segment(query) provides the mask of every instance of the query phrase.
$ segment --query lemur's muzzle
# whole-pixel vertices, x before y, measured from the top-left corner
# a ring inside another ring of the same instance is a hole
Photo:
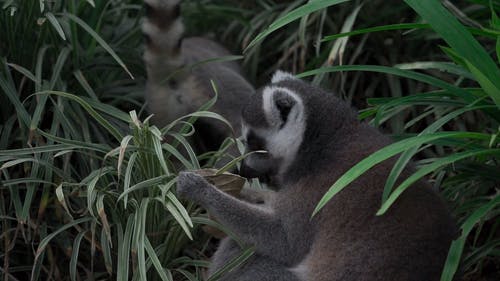
[[[266,153],[256,153],[251,155],[250,155],[241,163],[240,170],[240,176],[248,178],[258,178],[262,182],[268,182],[270,177],[274,176],[276,172],[276,161],[270,154]]]

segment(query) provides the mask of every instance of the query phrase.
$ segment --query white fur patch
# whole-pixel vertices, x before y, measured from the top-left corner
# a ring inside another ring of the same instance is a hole
[[[241,133],[244,139],[246,140],[246,138],[249,132],[249,128],[248,127],[244,121],[243,119],[241,125],[242,126],[241,129]]]
[[[291,74],[291,73],[280,70],[277,70],[273,75],[271,81],[273,83],[275,83],[286,80],[297,79],[296,77]]]
[[[266,119],[272,128],[258,129],[255,131],[262,137],[266,139],[267,149],[272,156],[284,159],[284,164],[281,168],[281,172],[285,171],[294,158],[302,142],[306,124],[306,119],[303,102],[299,95],[287,88],[269,86],[263,89],[263,108]],[[295,100],[296,104],[292,108],[289,113],[286,124],[282,124],[280,113],[274,102],[274,96],[276,92],[284,92]]]
[[[308,268],[306,264],[305,263],[301,263],[296,266],[292,268],[289,268],[289,270],[293,273],[301,280],[309,280],[307,279],[308,273]]]

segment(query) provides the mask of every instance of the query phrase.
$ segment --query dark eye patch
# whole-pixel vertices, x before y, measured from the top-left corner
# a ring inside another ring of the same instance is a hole
[[[247,135],[246,139],[247,145],[247,147],[250,151],[265,150],[265,140],[259,136],[257,135],[252,131],[250,131]]]

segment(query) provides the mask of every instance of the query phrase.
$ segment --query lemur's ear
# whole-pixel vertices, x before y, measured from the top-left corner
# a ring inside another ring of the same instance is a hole
[[[271,126],[283,128],[290,119],[295,118],[303,115],[303,109],[302,102],[299,96],[289,89],[280,87],[268,87],[264,89],[263,95],[264,105],[263,105],[267,120]]]
[[[293,74],[281,70],[277,70],[273,75],[271,81],[273,83],[275,83],[286,80],[290,80],[297,79]]]

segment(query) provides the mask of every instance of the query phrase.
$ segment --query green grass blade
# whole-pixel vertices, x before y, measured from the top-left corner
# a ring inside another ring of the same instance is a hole
[[[1,165],[0,167],[0,171],[4,169],[6,169],[23,163],[30,162],[34,162],[38,161],[37,159],[33,158],[19,158],[21,159],[17,159],[3,163],[2,167]]]
[[[55,190],[56,196],[59,202],[63,207],[67,214],[71,219],[74,219],[66,203],[66,201],[62,187],[64,185],[60,184],[59,184]]]
[[[191,228],[193,227],[193,223],[187,211],[177,198],[172,192],[168,192],[167,195],[168,200],[178,209],[179,213],[186,222]]]
[[[60,73],[63,67],[70,52],[70,49],[66,47],[62,49],[60,53],[54,66],[52,76],[49,85],[49,89],[53,89],[57,81],[60,77]],[[35,130],[39,125],[40,121],[42,118],[42,113],[46,107],[46,103],[48,96],[44,95],[40,97],[38,102],[34,113],[32,119],[30,126],[30,130]]]
[[[26,178],[18,178],[7,180],[3,180],[2,184],[7,187],[14,186],[22,184],[24,185],[31,184],[38,184],[51,185],[54,187],[58,186],[55,183],[37,178],[28,177]],[[18,194],[19,190],[19,188],[17,187],[10,190],[11,193],[14,193]],[[21,209],[18,209],[16,204],[19,202],[20,204],[20,198],[19,200],[15,199],[17,200],[13,200],[15,204],[16,208],[14,209],[19,210]],[[18,195],[12,195],[17,198],[19,196]],[[20,214],[22,212],[17,212],[16,210],[16,214]]]
[[[386,202],[395,184],[401,173],[407,165],[413,156],[418,150],[419,146],[415,146],[403,152],[394,165],[386,181],[382,195],[382,204]]]
[[[451,93],[461,98],[466,102],[471,103],[475,101],[475,97],[466,90],[445,82],[442,80],[429,75],[427,75],[420,73],[391,67],[374,65],[346,65],[342,66],[325,67],[301,73],[296,77],[301,78],[328,72],[355,71],[359,71],[376,72],[390,74],[419,81],[443,89],[447,90]]]
[[[160,146],[162,147],[167,151],[178,159],[182,164],[185,167],[189,170],[195,169],[194,168],[193,164],[182,155],[176,148],[171,145],[167,143],[165,143]]]
[[[500,149],[485,149],[483,150],[475,150],[452,154],[452,155],[436,160],[432,163],[425,166],[419,169],[419,170],[409,177],[394,190],[386,201],[382,204],[381,208],[377,211],[377,215],[383,215],[403,192],[415,182],[424,176],[435,171],[441,167],[464,159],[476,156],[489,155],[500,155]]]
[[[117,141],[120,141],[123,137],[119,131],[108,121],[93,109],[93,107],[86,102],[81,98],[75,95],[69,93],[57,91],[42,91],[34,94],[41,95],[55,95],[64,97],[72,100],[77,102],[81,106],[102,126],[110,133],[114,136]]]
[[[449,62],[427,61],[417,61],[419,62],[406,63],[394,65],[395,68],[403,69],[407,70],[424,69],[424,70],[431,69],[436,69],[440,71],[450,73],[467,78],[473,80],[474,76],[468,71],[462,67],[455,64]]]
[[[117,119],[123,121],[130,124],[131,120],[130,115],[117,108],[108,104],[99,101],[99,100],[91,98],[83,97],[79,97],[84,101],[90,106],[96,110],[100,111]]]
[[[34,113],[31,119],[30,130],[34,131],[38,127],[39,123],[42,118],[42,115],[43,111],[46,107],[46,102],[48,98],[48,96],[46,95],[42,95],[44,96],[41,96],[38,102]]]
[[[500,107],[500,78],[500,70],[488,53],[462,24],[448,11],[444,8],[440,1],[434,0],[420,1],[422,0],[404,0],[412,8],[425,20],[429,23],[432,27],[448,44],[456,53],[467,61],[475,70],[471,70],[481,84],[486,83],[483,81],[488,81],[487,84],[495,88],[493,98],[498,107]],[[476,75],[481,73],[481,77]]]
[[[31,122],[29,114],[19,99],[15,86],[10,83],[11,77],[5,77],[0,76],[0,88],[7,97],[14,107],[20,121],[24,125],[28,128]],[[3,61],[6,76],[10,76],[10,72],[7,64]],[[35,79],[36,82],[36,78]]]
[[[396,24],[380,26],[354,30],[354,31],[347,32],[326,36],[320,41],[323,42],[334,40],[339,38],[365,34],[370,33],[382,31],[394,30],[415,29],[421,29],[430,28],[430,25],[426,24],[408,23],[403,23],[401,24]]]
[[[189,281],[199,281],[199,279],[190,272],[186,270],[182,269],[175,269],[175,271],[180,273]]]
[[[481,86],[486,93],[492,98],[496,105],[500,108],[500,87],[498,87],[493,83],[497,81],[493,81],[489,79],[489,78],[473,65],[467,60],[464,60],[466,64],[471,72],[476,78],[477,81]]]
[[[382,204],[385,203],[396,181],[406,165],[408,164],[413,155],[417,153],[419,149],[419,146],[415,146],[403,152],[400,157],[395,164],[388,177],[385,185],[382,197]],[[427,128],[422,131],[419,135],[423,135],[433,133],[440,129],[444,125],[453,119],[467,112],[472,111],[490,108],[494,108],[494,106],[468,106],[456,110],[444,116],[428,126]]]
[[[243,242],[239,239],[239,237],[226,227],[221,224],[218,222],[205,217],[201,217],[197,216],[198,217],[192,217],[191,219],[194,224],[206,225],[220,230],[226,234],[233,240],[236,241],[239,246],[242,247],[244,246]]]
[[[145,248],[148,255],[153,265],[160,276],[161,280],[166,281],[174,281],[170,278],[171,274],[167,274],[165,270],[161,264],[160,260],[159,260],[157,255],[148,238],[146,236],[145,239]]]
[[[55,16],[51,12],[47,12],[46,14],[45,12],[45,17],[47,18],[59,35],[63,40],[66,40],[66,36],[65,35],[62,27]]]
[[[232,259],[221,268],[211,275],[211,277],[206,281],[213,281],[217,280],[227,272],[228,272],[243,264],[246,261],[254,254],[255,250],[252,248],[247,248],[239,255]]]
[[[460,237],[456,240],[452,242],[443,271],[441,277],[440,281],[452,281],[453,277],[457,270],[460,262],[461,257],[465,244],[466,240],[474,226],[480,221],[494,208],[500,205],[500,195],[496,195],[492,200],[487,203],[482,205],[469,216],[462,225],[462,232]]]
[[[145,246],[146,234],[145,236],[146,228],[146,221],[148,206],[150,201],[149,198],[146,198],[141,201],[140,207],[137,213],[137,217],[136,226],[139,226],[135,235],[135,244],[137,248],[137,255],[138,269],[140,280],[147,280],[146,274],[147,270],[145,254]]]
[[[121,169],[123,162],[125,154],[125,152],[128,146],[128,144],[133,137],[134,136],[128,135],[121,140],[120,144],[118,161],[117,166],[117,174],[119,177],[121,173]]]
[[[121,194],[120,195],[117,200],[118,201],[122,200],[128,194],[137,190],[144,188],[151,188],[151,186],[157,185],[162,183],[168,178],[172,176],[163,175],[161,176],[160,176],[145,180],[132,186]]]
[[[75,77],[82,87],[92,99],[97,100],[99,99],[83,74],[81,70],[77,70],[73,72],[74,77]]]
[[[313,213],[313,216],[319,212],[333,196],[339,192],[362,174],[377,164],[412,147],[421,145],[436,140],[444,138],[467,138],[484,140],[489,139],[489,135],[485,134],[468,132],[440,132],[438,133],[430,134],[409,138],[389,145],[377,151],[364,159],[350,169],[339,178],[329,189],[317,205]]]
[[[104,226],[101,231],[101,238],[100,240],[102,249],[102,253],[104,260],[104,264],[107,272],[111,275],[113,271],[112,260],[111,254],[110,241],[108,238],[107,230]]]
[[[123,197],[124,202],[124,206],[125,210],[127,208],[128,196],[128,189],[129,189],[133,170],[135,162],[138,156],[138,152],[134,152],[130,157],[127,166],[124,177],[123,190],[124,194],[126,191],[126,193]]]
[[[117,281],[128,280],[129,271],[129,267],[130,252],[132,240],[132,235],[134,231],[134,215],[130,214],[127,220],[127,224],[125,230],[122,243],[118,245],[118,250],[117,273]]]
[[[61,50],[59,54],[56,62],[53,67],[52,75],[50,80],[49,87],[50,90],[53,90],[58,79],[60,79],[61,70],[62,70],[66,62],[68,56],[71,51],[70,47],[66,47]]]
[[[35,84],[35,91],[37,92],[42,90],[42,86],[43,68],[43,64],[45,56],[50,46],[46,45],[45,45],[38,51],[36,64],[35,69],[35,74],[37,82]]]
[[[58,145],[65,145],[74,149],[83,149],[105,153],[109,151],[111,148],[105,144],[91,143],[63,138],[52,135],[43,131],[39,129],[37,129],[37,133],[43,136],[52,141],[62,143]]]
[[[190,240],[193,240],[193,237],[191,233],[190,228],[187,224],[181,213],[179,211],[175,206],[174,204],[169,201],[165,203],[165,207],[181,227],[186,234]]]
[[[213,112],[207,111],[198,111],[193,113],[192,113],[179,118],[175,120],[171,123],[162,129],[161,130],[162,134],[163,134],[169,131],[184,119],[193,117],[200,118],[209,118],[218,120],[222,122],[230,128],[232,129],[231,125],[225,118],[218,114]],[[192,123],[196,120],[189,120],[188,123]]]
[[[31,80],[36,83],[38,83],[39,82],[36,77],[32,72],[25,68],[19,65],[12,63],[7,63],[7,65],[11,67]]]
[[[66,224],[60,228],[56,231],[46,236],[40,243],[35,254],[35,261],[45,249],[48,244],[54,237],[68,229],[82,223],[89,222],[93,220],[93,218],[91,217],[84,217],[79,219],[78,219]]]
[[[133,80],[135,78],[134,77],[127,67],[120,58],[114,51],[94,30],[78,17],[73,14],[69,13],[65,13],[66,18],[67,17],[79,25],[97,42],[112,56],[115,60],[128,74]]]
[[[76,274],[77,276],[77,265],[79,252],[81,241],[84,236],[86,232],[87,231],[83,231],[79,233],[78,234],[73,242],[69,269],[70,273],[70,277],[71,281],[77,281]]]
[[[350,0],[318,0],[314,1],[311,1],[287,13],[283,16],[276,20],[272,23],[262,32],[255,37],[248,45],[243,52],[245,53],[251,48],[255,45],[261,41],[270,34],[282,27],[296,20],[314,12],[334,5],[349,1]]]
[[[349,37],[342,37],[334,42],[329,54],[327,61],[328,65],[333,65],[337,60],[342,66],[343,62],[343,55],[345,51]],[[341,32],[346,32],[351,31],[354,24],[357,18],[359,12],[364,4],[359,4],[353,11],[345,20],[342,27]]]
[[[172,136],[177,140],[178,143],[182,144],[188,155],[191,163],[193,167],[193,169],[200,169],[200,165],[195,152],[185,137],[180,134],[172,132],[168,134]]]
[[[152,126],[149,128],[152,135],[153,149],[154,147],[155,153],[155,154],[162,168],[164,173],[168,176],[171,174],[167,166],[167,165],[162,149],[162,139],[163,141],[162,135],[159,129],[155,126]]]

